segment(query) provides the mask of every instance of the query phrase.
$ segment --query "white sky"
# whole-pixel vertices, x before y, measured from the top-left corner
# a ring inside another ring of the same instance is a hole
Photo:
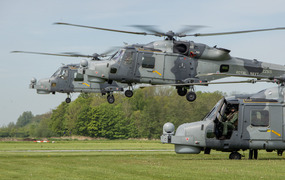
[[[46,95],[38,95],[35,90],[30,90],[28,86],[32,77],[41,78],[50,77],[62,63],[66,64],[79,62],[81,58],[71,58],[21,54],[11,54],[10,51],[16,50],[50,52],[58,53],[63,52],[79,52],[83,54],[90,54],[103,52],[113,46],[122,46],[124,41],[130,44],[139,43],[146,43],[156,40],[160,40],[160,38],[108,32],[66,26],[52,25],[55,21],[133,31],[142,31],[128,25],[157,25],[162,31],[177,30],[184,25],[203,25],[210,26],[194,33],[204,33],[279,27],[285,26],[285,1],[281,0],[270,1],[266,0],[215,0],[205,0],[199,1],[195,0],[146,0],[142,1],[126,0],[87,0],[83,1],[75,0],[51,0],[47,1],[39,0],[0,0],[0,63],[0,80],[1,84],[0,93],[0,126],[12,122],[16,122],[17,118],[25,111],[31,111],[35,114],[42,114],[55,108],[66,98],[66,94]],[[284,57],[285,46],[284,48],[285,31],[274,31],[249,34],[209,37],[195,37],[191,40],[212,46],[217,45],[231,50],[231,55],[234,56],[258,60],[281,65],[285,64]],[[252,93],[274,85],[263,83],[252,85],[211,85],[207,87],[196,87],[196,90],[209,91],[221,90],[228,93],[235,91]]]

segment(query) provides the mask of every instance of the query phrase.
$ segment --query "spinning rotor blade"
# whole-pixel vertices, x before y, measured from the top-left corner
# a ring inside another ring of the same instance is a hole
[[[133,27],[144,30],[148,32],[151,32],[146,35],[150,35],[159,36],[160,37],[165,35],[166,34],[156,29],[155,26],[149,25],[131,25],[131,27]]]
[[[267,31],[280,30],[285,30],[285,27],[278,27],[276,28],[260,29],[253,30],[237,31],[228,32],[212,33],[203,33],[205,34],[200,33],[185,35],[188,36],[196,36],[194,37],[201,36],[212,36],[223,35],[238,34],[246,33],[257,32]]]
[[[147,32],[142,32],[126,31],[113,29],[96,27],[92,26],[79,25],[75,24],[61,22],[57,22],[53,24],[60,25],[65,25],[79,27],[94,29],[106,31],[116,32],[123,33],[141,35],[150,35],[162,37],[162,36],[166,36],[172,38],[175,36],[181,37],[185,37],[187,35],[184,33],[188,32],[193,31],[197,29],[206,26],[193,25],[195,26],[185,26],[179,33],[175,33],[171,31],[165,33],[156,29],[155,26],[145,25],[132,25],[132,27],[135,27],[143,30]]]
[[[191,32],[201,28],[207,27],[208,26],[196,25],[185,25],[184,28],[179,31],[177,32],[179,33],[172,32],[174,31],[163,32],[156,29],[155,26],[147,25],[132,25],[132,27],[135,27],[146,31],[151,33],[153,34],[146,34],[149,35],[153,35],[161,37],[162,36],[175,37],[173,36],[181,37],[185,37],[187,32]]]
[[[195,31],[198,29],[204,28],[209,26],[195,25],[184,25],[184,28],[183,28],[177,33],[179,37],[185,37],[187,33]]]
[[[58,53],[60,54],[52,53],[48,53],[38,52],[22,51],[13,51],[10,53],[21,53],[34,54],[47,55],[58,56],[73,57],[82,57],[91,58],[95,57],[91,55],[84,55],[73,53],[60,53],[62,54]]]
[[[145,35],[153,35],[155,34],[150,34],[143,32],[138,32],[126,31],[111,29],[96,27],[91,26],[79,25],[67,23],[60,22],[57,22],[53,24],[60,25],[65,25],[79,27],[88,28],[100,30],[109,31],[115,32],[126,33],[130,34]]]

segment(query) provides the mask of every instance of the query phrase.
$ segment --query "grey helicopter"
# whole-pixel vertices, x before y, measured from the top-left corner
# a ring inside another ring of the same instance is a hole
[[[35,77],[31,80],[30,87],[32,89],[36,89],[38,94],[51,94],[49,93],[55,94],[56,92],[63,93],[67,93],[66,104],[71,102],[70,94],[75,92],[86,93],[100,93],[103,95],[107,95],[107,101],[112,105],[115,101],[114,97],[113,92],[118,92],[123,91],[128,85],[116,82],[108,83],[102,80],[94,82],[87,81],[87,76],[83,73],[78,73],[78,69],[82,66],[84,67],[88,65],[88,61],[83,59],[80,64],[70,64],[61,66],[50,78],[40,79],[38,82]],[[91,58],[91,61],[99,61],[108,56],[108,54],[115,50],[111,49],[101,54],[95,53],[92,55],[80,55],[82,54],[67,52],[69,53],[46,53],[42,52],[20,51],[13,51],[10,53],[24,53],[42,55],[60,56],[69,57],[84,57]]]
[[[114,103],[114,98],[110,94],[116,91],[124,91],[124,85],[119,83],[114,82],[110,84],[106,82],[104,83],[91,83],[85,80],[86,79],[85,75],[80,74],[77,72],[80,65],[78,64],[69,64],[61,66],[50,78],[45,78],[37,81],[36,78],[32,78],[31,82],[29,87],[32,89],[36,89],[38,94],[51,94],[49,93],[55,94],[56,92],[61,93],[67,93],[66,103],[71,103],[71,93],[77,93],[75,92],[84,93],[100,93],[103,95],[108,94],[107,97],[109,103]]]
[[[238,83],[254,83],[261,79],[283,83],[285,80],[285,67],[280,65],[264,62],[254,59],[253,60],[235,57],[230,56],[230,50],[223,48],[218,48],[217,46],[211,47],[205,44],[197,43],[193,41],[177,40],[177,38],[192,36],[192,37],[225,35],[247,33],[278,30],[285,30],[285,27],[239,31],[215,33],[207,33],[203,34],[199,33],[191,34],[187,34],[187,32],[195,30],[203,26],[189,26],[177,33],[170,31],[166,33],[160,31],[151,26],[135,26],[147,32],[135,32],[81,25],[59,22],[54,24],[96,29],[99,30],[140,35],[147,35],[165,37],[164,40],[156,41],[146,44],[134,44],[123,47],[114,54],[108,61],[94,62],[90,61],[87,66],[85,61],[81,66],[78,73],[86,74],[89,82],[101,82],[103,80],[109,83],[116,81],[128,84],[129,90],[125,91],[125,95],[130,98],[133,94],[133,84],[142,83],[153,85],[170,85],[176,87],[178,95],[183,96],[190,102],[196,100],[196,94],[194,88],[195,85],[207,86],[211,84]],[[243,81],[215,82],[211,81],[232,76],[254,78]]]
[[[176,153],[181,154],[198,154],[202,151],[206,154],[210,154],[212,149],[225,152],[230,152],[229,159],[241,159],[242,156],[239,151],[249,150],[249,159],[258,159],[258,150],[264,149],[268,152],[276,151],[278,156],[282,156],[283,152],[285,149],[285,130],[284,126],[285,122],[284,110],[285,104],[285,89],[284,84],[277,87],[269,88],[261,91],[255,94],[249,95],[243,94],[225,98],[222,98],[204,118],[200,121],[182,124],[175,130],[175,126],[170,122],[164,124],[163,129],[163,134],[161,137],[161,142],[174,144]]]

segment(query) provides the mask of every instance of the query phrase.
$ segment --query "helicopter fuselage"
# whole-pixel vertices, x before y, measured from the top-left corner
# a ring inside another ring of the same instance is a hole
[[[229,50],[220,48],[212,47],[203,44],[195,43],[191,41],[174,41],[166,40],[164,41],[158,41],[142,46],[133,45],[128,47],[123,48],[116,53],[110,60],[99,63],[97,62],[92,65],[92,60],[87,70],[86,71],[89,81],[103,79],[109,82],[113,80],[128,84],[137,83],[144,83],[160,85],[161,84],[179,84],[176,86],[183,86],[188,87],[187,83],[201,83],[223,78],[228,76],[222,74],[230,74],[238,76],[256,76],[273,77],[285,74],[285,67],[274,64],[261,62],[257,60],[250,60],[241,58],[231,57]],[[209,73],[213,73],[213,75],[208,75]]]
[[[64,65],[61,67],[49,78],[40,79],[39,81],[36,81],[36,79],[31,80],[30,88],[32,89],[36,89],[38,94],[51,94],[49,93],[55,94],[56,92],[61,93],[66,93],[68,94],[77,92],[84,93],[98,93],[107,94],[111,93],[115,91],[123,91],[123,85],[116,82],[115,81],[110,84],[106,82],[104,83],[96,83],[88,82],[86,79],[86,75],[85,75],[78,73],[79,64],[71,64],[67,65]],[[66,100],[66,102],[70,102],[69,96]]]
[[[171,123],[166,123],[163,128],[163,134],[161,137],[161,142],[174,144],[176,153],[181,154],[199,154],[202,150],[206,154],[210,154],[210,150],[213,149],[226,152],[232,152],[229,159],[241,159],[241,155],[237,151],[250,149],[249,157],[251,160],[254,151],[254,158],[257,158],[257,150],[264,149],[270,152],[277,150],[278,155],[282,155],[285,148],[284,121],[285,123],[284,110],[284,86],[280,86],[278,87],[270,88],[253,95],[247,95],[225,98],[220,100],[202,121],[183,124],[179,126],[175,133],[175,126]],[[232,107],[236,110],[238,117],[234,123],[230,123],[227,119]],[[225,132],[225,125],[227,127]]]

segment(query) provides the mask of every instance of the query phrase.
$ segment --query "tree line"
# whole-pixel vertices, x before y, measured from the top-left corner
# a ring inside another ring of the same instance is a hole
[[[106,97],[99,94],[88,94],[84,93],[80,94],[78,98],[69,104],[63,102],[55,109],[50,112],[40,115],[34,115],[29,111],[24,112],[18,119],[16,123],[11,123],[0,128],[0,137],[55,137],[76,135],[112,139],[141,138],[159,138],[162,133],[162,128],[165,122],[172,122],[176,128],[181,124],[201,120],[212,108],[223,95],[223,93],[218,91],[212,93],[208,92],[197,92],[197,100],[191,103],[183,97],[178,96],[175,88],[163,87],[149,87],[142,89],[135,89],[133,97],[129,98],[125,97],[122,93],[115,93],[116,101],[113,105],[106,102]]]

